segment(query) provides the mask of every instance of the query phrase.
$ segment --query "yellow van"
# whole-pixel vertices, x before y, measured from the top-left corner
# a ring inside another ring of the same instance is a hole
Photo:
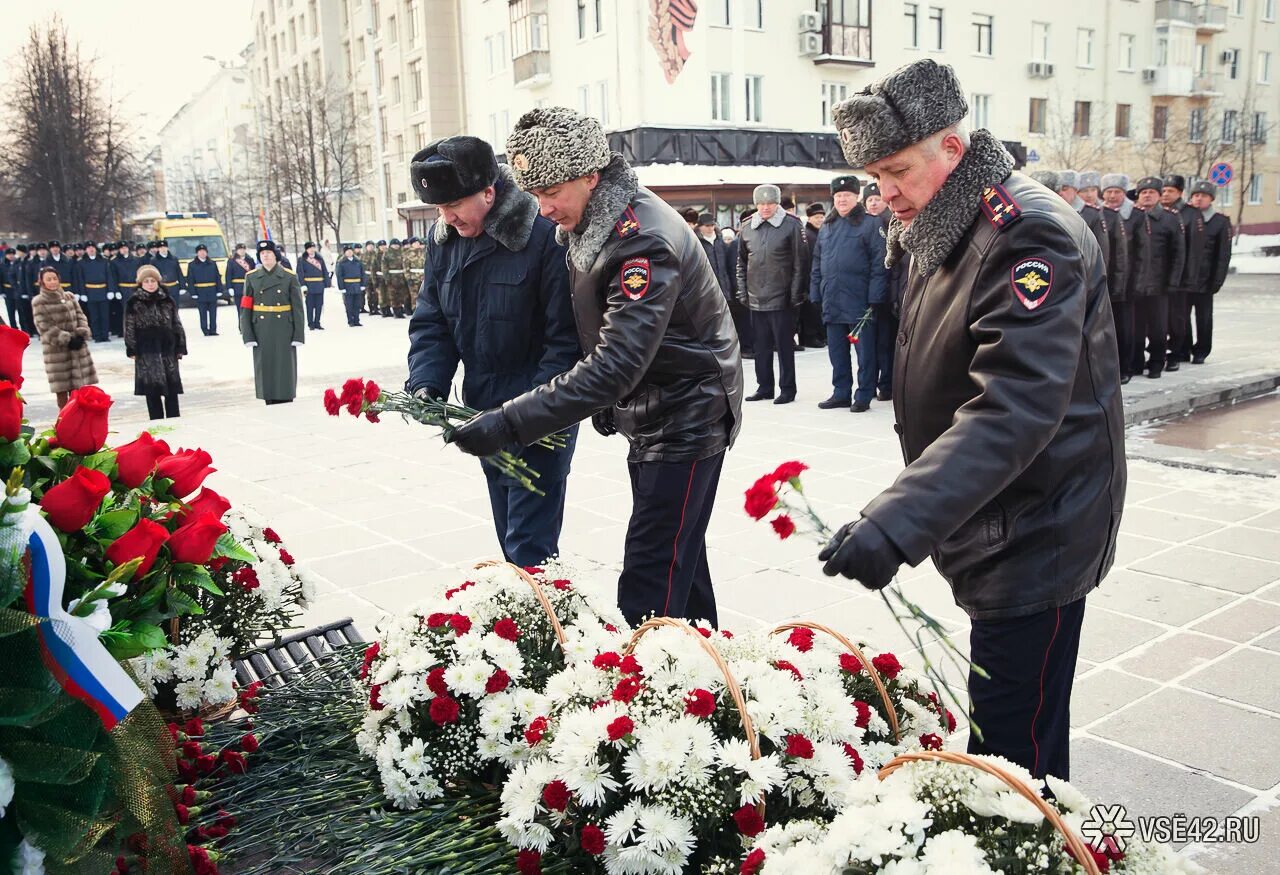
[[[152,231],[155,239],[163,239],[167,241],[171,253],[179,262],[185,278],[187,265],[195,256],[196,247],[202,243],[207,247],[208,257],[216,262],[220,276],[225,276],[226,263],[229,256],[229,248],[219,223],[205,212],[167,212],[164,217],[153,220]],[[230,300],[230,292],[225,294]]]

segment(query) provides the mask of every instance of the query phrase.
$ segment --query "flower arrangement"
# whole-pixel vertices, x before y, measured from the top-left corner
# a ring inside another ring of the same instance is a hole
[[[184,711],[195,711],[227,704],[236,701],[235,672],[229,660],[231,640],[217,637],[212,631],[206,630],[194,636],[189,642],[151,651],[131,661],[138,679],[146,693],[162,707]]]
[[[445,793],[447,783],[498,782],[509,767],[527,758],[537,730],[527,729],[551,710],[552,703],[544,688],[552,674],[587,660],[601,649],[614,647],[625,623],[608,594],[574,578],[566,567],[552,563],[540,569],[522,570],[505,564],[478,568],[467,581],[425,602],[411,615],[388,622],[366,654],[361,674],[369,705],[356,741],[361,751],[376,761],[386,796],[399,808],[412,809]]]

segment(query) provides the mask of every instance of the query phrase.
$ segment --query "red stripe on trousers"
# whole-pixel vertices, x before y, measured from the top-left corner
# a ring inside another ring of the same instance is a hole
[[[1036,724],[1043,705],[1045,675],[1052,647],[1058,633],[1060,622],[1060,608],[1056,608],[1055,613],[1055,628],[1045,654],[1040,680],[1039,701],[1031,726],[1031,735],[1034,751],[1033,774],[1038,772],[1039,752],[1039,745],[1036,736]]]
[[[688,503],[691,493],[693,480],[697,462],[692,463],[685,497],[682,505],[680,523],[673,544],[673,556],[669,568],[667,596],[663,614],[668,616],[671,591],[673,584],[674,571],[678,557],[678,545],[680,536],[682,532]]]

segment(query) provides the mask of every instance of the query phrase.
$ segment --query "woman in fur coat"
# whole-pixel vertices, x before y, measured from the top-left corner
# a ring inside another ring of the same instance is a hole
[[[174,300],[161,285],[159,272],[154,266],[144,265],[137,270],[138,287],[125,303],[124,334],[127,356],[135,360],[135,395],[146,396],[150,419],[180,416],[178,397],[183,391],[178,362],[187,352],[185,333]]]
[[[41,342],[44,365],[51,392],[55,394],[59,410],[65,405],[71,392],[83,386],[99,383],[88,344],[91,334],[87,319],[74,295],[62,289],[61,278],[56,269],[46,266],[38,272],[39,293],[32,300],[32,314]]]

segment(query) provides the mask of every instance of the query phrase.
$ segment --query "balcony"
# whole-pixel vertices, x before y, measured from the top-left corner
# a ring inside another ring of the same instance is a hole
[[[1211,3],[1202,3],[1195,8],[1197,31],[1201,33],[1214,33],[1223,32],[1227,25],[1227,7]]]
[[[530,87],[542,84],[550,80],[551,71],[550,52],[543,50],[532,50],[512,59],[513,80],[516,87]]]
[[[550,80],[551,70],[549,45],[548,0],[509,0],[509,16],[512,51],[512,64],[514,84],[518,87],[529,87],[544,84]]]
[[[1191,92],[1193,97],[1216,97],[1222,95],[1221,74],[1215,73],[1205,73],[1201,72],[1194,75]]]
[[[1180,66],[1164,65],[1144,70],[1143,79],[1153,85],[1152,96],[1164,96],[1187,97],[1192,95],[1195,77],[1194,71],[1188,66]],[[1148,70],[1152,72],[1151,77],[1147,76]]]
[[[1167,23],[1195,24],[1197,20],[1195,5],[1191,0],[1157,0],[1155,7],[1155,19],[1157,23]]]

